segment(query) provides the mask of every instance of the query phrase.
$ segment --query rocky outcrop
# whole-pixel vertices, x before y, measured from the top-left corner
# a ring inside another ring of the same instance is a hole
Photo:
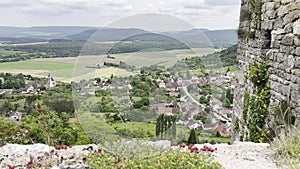
[[[86,164],[87,157],[90,152],[94,152],[98,151],[98,147],[95,145],[86,145],[70,147],[71,146],[60,146],[54,147],[43,144],[24,145],[12,144],[7,144],[0,147],[0,168],[67,168],[71,169],[71,168],[75,169],[80,168],[80,169],[89,167]]]

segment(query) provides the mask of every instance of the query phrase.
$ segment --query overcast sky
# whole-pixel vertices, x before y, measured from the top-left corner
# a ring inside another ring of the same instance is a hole
[[[240,4],[240,0],[0,0],[0,22],[1,26],[37,26],[62,25],[75,26],[79,25],[84,26],[92,26],[103,27],[121,18],[137,14],[150,13],[167,14],[184,20],[198,28],[223,29],[237,28],[238,26]]]

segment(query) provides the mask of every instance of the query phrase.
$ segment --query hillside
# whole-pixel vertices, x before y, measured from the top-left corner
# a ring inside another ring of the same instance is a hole
[[[236,30],[232,29],[226,30],[216,30],[198,29],[194,29],[187,31],[167,32],[163,32],[160,34],[156,34],[153,36],[154,34],[140,29],[111,29],[102,29],[100,33],[96,34],[96,37],[93,37],[93,40],[104,41],[119,41],[124,39],[133,41],[134,40],[148,40],[165,41],[166,37],[175,38],[183,42],[186,42],[190,44],[196,45],[190,47],[211,47],[211,45],[218,47],[227,47],[232,45],[237,44],[237,37]],[[82,32],[65,37],[72,40],[77,40],[84,41],[88,40],[97,30],[93,29],[91,30],[86,30]],[[193,43],[198,42],[195,44]]]

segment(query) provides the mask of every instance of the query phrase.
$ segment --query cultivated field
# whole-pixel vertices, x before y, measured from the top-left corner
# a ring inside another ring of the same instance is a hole
[[[20,53],[23,53],[20,51],[14,51],[8,50],[0,49],[0,56],[5,55],[12,55]]]
[[[87,68],[87,66],[91,67],[95,67],[97,65],[103,65],[104,62],[114,63],[118,64],[122,61],[129,65],[134,66],[137,68],[141,68],[143,66],[148,66],[156,64],[167,67],[171,66],[179,60],[192,57],[199,55],[204,55],[217,51],[212,49],[194,49],[190,50],[185,49],[185,50],[156,51],[144,51],[132,53],[110,54],[109,59],[106,55],[96,56],[82,56],[76,57],[54,58],[47,58],[33,59],[28,61],[10,62],[0,63],[0,72],[7,72],[16,73],[31,74],[35,76],[47,76],[49,73],[55,78],[62,81],[69,82],[74,80],[74,73],[75,75],[75,81],[85,78],[85,79],[97,77],[109,77],[113,74],[116,76],[127,76],[131,74],[135,74],[134,72],[130,72],[124,69],[120,69],[115,67],[102,68],[98,69],[92,68]]]

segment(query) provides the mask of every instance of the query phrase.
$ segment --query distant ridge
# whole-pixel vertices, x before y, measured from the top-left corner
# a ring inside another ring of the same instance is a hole
[[[0,26],[0,40],[4,38],[23,38],[24,42],[31,39],[38,39],[35,41],[42,41],[54,39],[57,41],[71,40],[72,41],[86,41],[91,38],[95,41],[118,41],[126,39],[128,41],[132,41],[136,40],[143,41],[163,41],[170,40],[173,38],[186,42],[200,43],[198,46],[203,46],[202,42],[203,43],[207,43],[207,38],[211,42],[213,46],[218,47],[227,47],[238,43],[236,30],[232,29],[220,30],[196,29],[192,29],[187,31],[164,32],[157,34],[152,33],[141,29],[133,28],[107,28],[101,29],[101,34],[93,34],[100,29],[96,27],[74,26],[45,26],[23,27],[18,27]],[[170,35],[170,38],[166,37]]]
[[[164,32],[161,34],[155,34],[139,29],[109,29],[109,28],[105,30],[101,30],[101,34],[102,38],[98,37],[99,41],[118,41],[126,39],[135,40],[152,40],[163,41],[167,39],[177,38],[184,41],[198,40],[194,38],[197,37],[200,39],[207,39],[216,47],[227,47],[232,45],[237,44],[238,40],[237,34],[235,29],[219,30],[198,29],[194,29],[187,31],[168,32]],[[94,29],[92,30],[88,30],[75,34],[65,37],[71,40],[75,40],[86,41],[98,30]],[[145,37],[140,36],[137,39],[137,34],[143,34]],[[129,38],[127,37],[131,35],[135,36]],[[170,36],[170,38],[166,38],[166,36]]]
[[[0,37],[20,38],[27,38],[46,39],[53,39],[64,38],[69,35],[75,34],[90,29],[98,29],[95,27],[75,26],[43,26],[23,27],[16,27],[4,26],[0,26]]]

